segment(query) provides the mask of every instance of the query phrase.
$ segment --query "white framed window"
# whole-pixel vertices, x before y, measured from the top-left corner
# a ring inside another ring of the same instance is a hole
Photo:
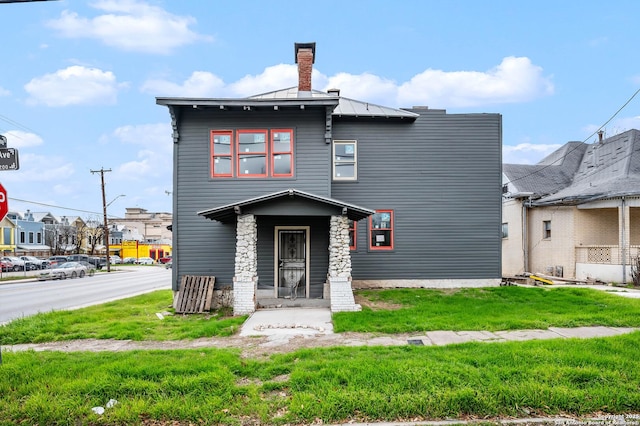
[[[508,238],[508,223],[502,223],[502,237],[503,239]]]
[[[333,180],[357,180],[357,141],[353,140],[333,140],[332,154]]]
[[[551,237],[551,222],[550,220],[546,220],[544,221],[543,222],[543,239],[550,239]]]

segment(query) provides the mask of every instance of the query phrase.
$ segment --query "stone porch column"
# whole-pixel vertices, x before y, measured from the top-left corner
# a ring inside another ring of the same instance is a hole
[[[349,237],[349,224],[347,216],[332,216],[330,222],[329,270],[328,273],[328,281],[330,293],[331,308],[332,312],[346,312],[361,311],[361,306],[355,303],[351,282],[351,265]]]
[[[237,227],[235,265],[235,275],[233,279],[234,315],[243,315],[253,313],[256,309],[257,269],[257,223],[254,215],[240,215],[237,220]]]

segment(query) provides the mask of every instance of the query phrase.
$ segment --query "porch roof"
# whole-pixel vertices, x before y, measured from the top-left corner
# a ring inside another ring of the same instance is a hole
[[[234,220],[236,215],[242,214],[242,210],[266,203],[273,203],[287,199],[298,199],[306,201],[318,202],[329,207],[341,209],[342,214],[355,221],[365,218],[375,213],[375,210],[362,207],[334,199],[294,189],[284,190],[233,203],[198,212],[197,214],[209,219],[224,222],[230,222]]]

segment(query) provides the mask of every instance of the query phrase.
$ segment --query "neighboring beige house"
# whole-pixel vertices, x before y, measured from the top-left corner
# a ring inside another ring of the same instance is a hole
[[[170,242],[172,239],[172,233],[167,227],[172,224],[173,214],[164,212],[156,213],[148,212],[146,209],[134,207],[136,208],[126,208],[125,218],[108,218],[109,225],[116,225],[120,228],[128,230],[127,232],[134,234],[141,235],[143,242],[154,242],[159,241]]]
[[[631,278],[631,265],[640,255],[640,130],[633,129],[605,139],[601,135],[598,142],[591,144],[571,141],[535,165],[503,164],[503,225],[502,266],[504,276],[518,275],[527,272],[575,278],[581,280],[594,279],[606,282],[629,282]]]

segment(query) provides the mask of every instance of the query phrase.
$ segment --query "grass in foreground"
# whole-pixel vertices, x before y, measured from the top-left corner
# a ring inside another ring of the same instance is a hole
[[[34,343],[89,338],[101,339],[162,340],[175,340],[217,336],[228,336],[234,334],[245,320],[246,316],[233,317],[220,312],[209,315],[167,315],[161,320],[155,313],[172,312],[172,290],[161,290],[147,294],[71,311],[55,311],[17,319],[4,326],[0,326],[0,344]]]
[[[554,287],[524,287],[512,286],[474,289],[440,290],[418,289],[365,290],[356,292],[356,297],[364,299],[363,311],[355,313],[337,313],[333,315],[334,331],[341,331],[394,333],[439,330],[484,330],[491,331],[525,329],[546,329],[550,327],[568,327],[589,326],[640,327],[640,299],[631,299],[588,288]]]
[[[482,330],[545,329],[549,327],[605,326],[640,327],[640,299],[630,299],[591,289],[567,288],[494,287],[494,288],[449,290],[409,289],[373,290],[356,292],[365,306],[362,312],[333,314],[334,330],[338,332],[354,331],[361,332],[400,333],[423,332],[433,330]],[[155,314],[171,310],[172,292],[168,289],[73,311],[59,311],[40,314],[16,320],[0,328],[0,345],[93,338],[100,339],[173,340],[232,335],[240,328],[247,316],[232,317],[219,312],[208,315],[184,315],[167,316],[161,321]]]
[[[0,371],[0,425],[26,424],[47,425],[99,424],[108,425],[140,424],[144,421],[165,421],[169,424],[262,424],[269,425],[325,423],[460,418],[525,417],[566,414],[579,416],[597,412],[614,414],[640,412],[640,331],[629,335],[585,340],[553,340],[501,343],[473,343],[442,347],[419,347],[415,346],[307,349],[262,360],[242,359],[238,351],[217,349],[105,353],[66,353],[44,352],[6,353]],[[119,402],[99,417],[90,408],[105,405],[112,398]]]

